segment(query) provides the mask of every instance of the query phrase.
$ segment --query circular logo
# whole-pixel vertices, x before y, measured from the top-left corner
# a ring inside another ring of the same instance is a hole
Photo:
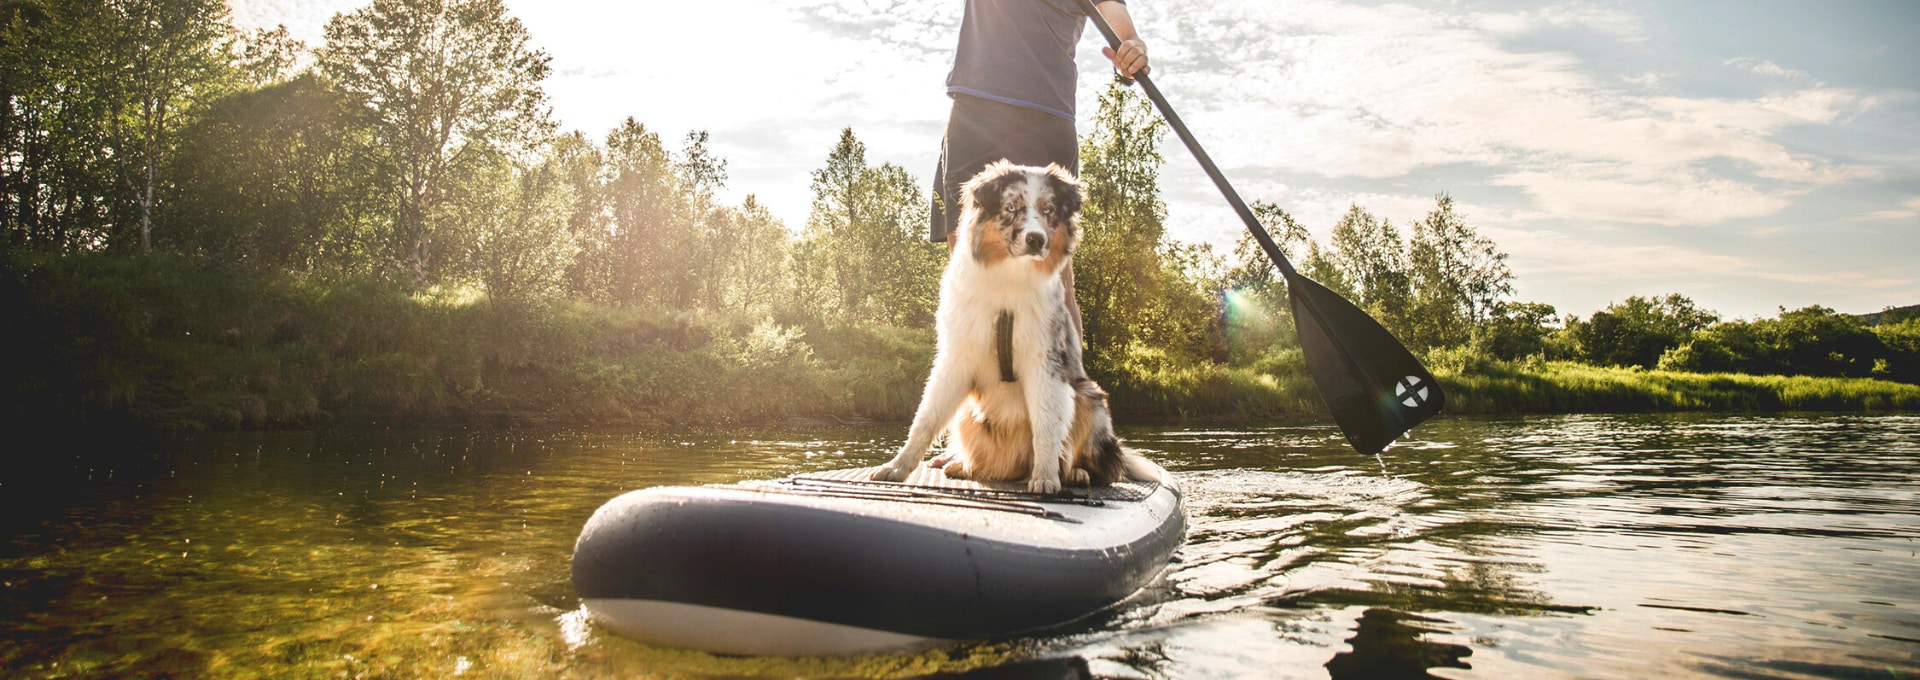
[[[1407,408],[1418,408],[1426,403],[1430,394],[1428,385],[1418,376],[1409,375],[1405,377],[1397,384],[1396,395]]]

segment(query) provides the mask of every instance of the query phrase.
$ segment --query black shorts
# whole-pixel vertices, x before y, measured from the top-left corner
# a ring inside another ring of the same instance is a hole
[[[955,93],[940,160],[933,177],[933,196],[930,224],[930,239],[935,242],[944,242],[957,225],[960,202],[958,188],[990,163],[1005,159],[1017,164],[1041,166],[1056,163],[1078,176],[1078,139],[1073,121],[1036,110]]]

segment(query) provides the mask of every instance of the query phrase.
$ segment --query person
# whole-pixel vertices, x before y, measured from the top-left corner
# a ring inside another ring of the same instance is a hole
[[[1017,164],[1043,166],[1054,162],[1078,176],[1078,140],[1075,125],[1076,68],[1074,51],[1088,20],[1077,0],[967,0],[953,67],[946,81],[952,107],[933,181],[930,239],[953,246],[948,237],[957,227],[959,207],[958,187],[991,163],[1004,159]],[[1134,26],[1124,0],[1102,0],[1095,7],[1122,40],[1119,49],[1102,48],[1117,73],[1126,78],[1148,71],[1147,49]],[[1067,305],[1077,333],[1084,331],[1069,264],[1061,273]]]

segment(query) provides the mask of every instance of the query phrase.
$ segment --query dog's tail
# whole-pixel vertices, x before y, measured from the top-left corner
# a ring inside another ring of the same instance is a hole
[[[1089,402],[1090,430],[1085,441],[1084,450],[1079,452],[1079,466],[1087,470],[1093,485],[1102,486],[1123,481],[1160,482],[1165,472],[1160,467],[1133,451],[1125,448],[1114,431],[1105,392],[1092,382],[1084,380],[1077,387],[1077,396]]]

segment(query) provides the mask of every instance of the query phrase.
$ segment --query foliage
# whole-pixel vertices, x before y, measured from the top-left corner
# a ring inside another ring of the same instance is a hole
[[[1871,379],[1794,376],[1762,376],[1728,373],[1701,373],[1607,367],[1570,362],[1513,363],[1483,360],[1467,365],[1437,365],[1436,374],[1448,391],[1450,412],[1474,414],[1511,413],[1642,412],[1697,410],[1738,411],[1887,411],[1920,409],[1920,386]]]
[[[1343,283],[1351,288],[1353,302],[1400,335],[1417,341],[1421,337],[1410,334],[1414,283],[1409,261],[1410,255],[1390,221],[1380,220],[1360,206],[1353,204],[1333,229],[1330,238],[1332,263],[1343,275]],[[1416,249],[1411,259],[1420,259]]]
[[[1557,313],[1553,306],[1540,303],[1499,301],[1495,303],[1488,320],[1473,328],[1471,345],[1477,353],[1492,358],[1510,361],[1549,354],[1549,340],[1556,331]]]
[[[1595,313],[1587,320],[1569,319],[1565,331],[1575,344],[1578,359],[1597,365],[1655,367],[1663,353],[1686,342],[1695,333],[1717,320],[1717,313],[1697,308],[1690,299],[1678,294],[1671,294],[1662,298],[1630,297]]]
[[[326,25],[326,44],[319,50],[317,67],[327,83],[369,111],[371,143],[359,149],[386,192],[385,216],[391,226],[391,247],[415,288],[457,278],[457,261],[465,244],[434,237],[449,227],[444,213],[447,197],[487,168],[496,154],[516,159],[547,139],[553,128],[541,83],[550,71],[548,54],[530,47],[528,34],[519,20],[507,15],[501,0],[378,0],[354,13],[337,15]]]
[[[192,110],[231,88],[230,49],[232,37],[224,3],[214,0],[52,0],[8,3],[0,11],[0,157],[5,171],[0,197],[0,219],[9,243],[56,251],[115,249],[151,251],[154,213],[171,182],[167,170],[176,133],[189,122]]]
[[[481,177],[495,188],[460,204],[476,213],[461,220],[478,226],[472,241],[477,269],[488,293],[497,301],[511,303],[554,297],[563,291],[564,276],[578,250],[571,239],[567,223],[575,200],[560,173],[558,158],[527,167],[497,166]]]
[[[793,252],[796,281],[795,304],[843,323],[882,323],[911,328],[931,327],[937,296],[938,274],[945,262],[946,249],[922,237],[929,207],[916,182],[903,168],[890,164],[868,166],[865,147],[849,128],[843,130],[824,167],[813,172],[813,209],[803,238]]]
[[[1911,322],[1869,328],[1857,318],[1818,305],[1791,311],[1782,310],[1776,319],[1724,322],[1702,330],[1686,343],[1667,351],[1659,360],[1660,368],[1696,371],[1735,371],[1759,374],[1828,376],[1837,377],[1887,377],[1913,382],[1913,356],[1909,336]]]
[[[1467,224],[1449,195],[1442,194],[1436,198],[1436,208],[1415,224],[1409,260],[1414,286],[1413,306],[1402,334],[1414,349],[1457,346],[1470,340],[1473,328],[1487,322],[1504,298],[1512,293],[1513,276],[1505,263],[1507,256],[1489,239]]]
[[[1120,367],[1125,349],[1136,344],[1155,347],[1181,362],[1217,359],[1225,348],[1217,330],[1224,287],[1210,251],[1172,242],[1164,232],[1165,206],[1159,195],[1158,175],[1163,159],[1157,150],[1166,128],[1145,98],[1116,80],[1101,97],[1092,132],[1080,141],[1081,179],[1088,195],[1082,218],[1083,237],[1074,259],[1076,297],[1082,311],[1089,369],[1099,378]]]
[[[1875,333],[1886,348],[1886,360],[1874,370],[1877,374],[1892,380],[1920,385],[1920,317],[1913,317],[1895,323],[1883,322],[1874,328]]]
[[[107,21],[96,23],[98,55],[106,69],[94,84],[107,94],[107,148],[118,170],[117,177],[131,192],[138,211],[139,246],[143,253],[152,251],[152,218],[170,137],[183,125],[185,114],[196,102],[210,100],[229,84],[231,28],[226,21],[226,5],[219,0],[107,0]]]
[[[374,179],[356,149],[368,143],[363,111],[308,73],[289,80],[234,94],[209,104],[180,135],[172,173],[179,181],[176,198],[163,207],[161,218],[168,226],[159,240],[173,251],[211,259],[253,272],[279,271],[336,278],[365,273],[382,257],[369,196],[376,192]]]

